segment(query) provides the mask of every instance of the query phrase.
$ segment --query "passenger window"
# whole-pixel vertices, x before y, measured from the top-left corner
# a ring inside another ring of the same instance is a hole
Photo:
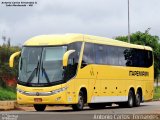
[[[126,49],[121,47],[119,47],[118,50],[118,64],[121,66],[126,66],[127,59],[126,61],[125,57],[125,53]]]
[[[105,64],[106,60],[106,56],[105,47],[104,45],[95,45],[96,47],[95,46],[96,50],[96,63],[99,64]]]
[[[85,43],[83,55],[81,67],[82,68],[89,64],[94,64],[95,63],[94,50],[94,44],[90,43]]]
[[[107,51],[106,49],[108,61],[107,63],[110,65],[118,65],[118,48],[114,46],[107,46]]]

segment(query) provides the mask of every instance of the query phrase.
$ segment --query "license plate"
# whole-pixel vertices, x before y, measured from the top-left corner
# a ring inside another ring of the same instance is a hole
[[[42,102],[42,98],[34,98],[34,102]]]

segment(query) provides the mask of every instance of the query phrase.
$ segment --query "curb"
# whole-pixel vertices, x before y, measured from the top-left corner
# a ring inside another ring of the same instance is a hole
[[[17,105],[16,102],[17,101],[0,101],[0,111],[7,110],[11,110],[15,109]]]

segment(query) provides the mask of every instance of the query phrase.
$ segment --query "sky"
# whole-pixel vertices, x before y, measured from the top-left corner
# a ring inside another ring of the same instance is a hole
[[[2,36],[10,37],[12,45],[22,45],[28,39],[37,35],[52,34],[78,33],[87,34],[105,37],[111,38],[115,38],[117,36],[128,35],[128,22],[127,24],[128,17],[127,8],[128,10],[127,1],[129,0],[0,0],[0,44],[2,44]],[[131,33],[138,31],[144,32],[147,28],[151,28],[149,32],[153,35],[160,36],[160,0],[130,0],[130,29]],[[16,2],[38,2],[31,7],[27,6],[28,7],[10,7],[6,6],[1,2],[11,2],[9,1]]]

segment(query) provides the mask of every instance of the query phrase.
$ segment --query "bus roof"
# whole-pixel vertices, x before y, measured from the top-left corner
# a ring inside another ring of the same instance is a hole
[[[102,44],[117,46],[132,48],[142,49],[151,50],[152,52],[152,48],[148,46],[147,46],[132,44],[125,42],[113,39],[102,37],[89,35],[81,34],[56,34],[54,35],[42,35],[34,37],[28,40],[24,43],[24,46],[43,46],[60,45],[68,44],[70,43],[80,41],[95,43]]]

